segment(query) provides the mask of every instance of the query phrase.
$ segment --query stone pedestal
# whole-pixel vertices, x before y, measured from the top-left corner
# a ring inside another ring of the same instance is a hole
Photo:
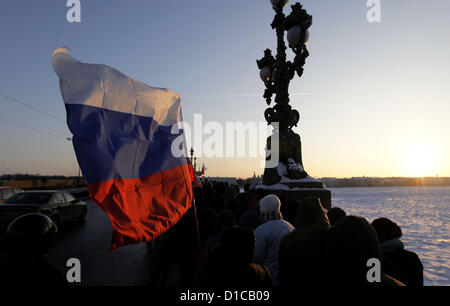
[[[272,138],[275,134],[267,138],[267,143],[266,145],[268,156],[266,160],[266,166],[263,177],[262,184],[255,186],[255,189],[263,189],[278,196],[284,202],[288,202],[294,200],[302,201],[304,198],[312,196],[320,198],[323,207],[327,209],[331,209],[331,191],[326,188],[322,182],[308,175],[303,167],[301,141],[300,136],[291,130],[287,132],[279,133],[278,148],[272,148]],[[279,157],[279,161],[277,167],[269,167],[267,161],[271,159],[272,149],[278,149]]]
[[[301,202],[304,198],[312,196],[320,198],[323,207],[328,210],[332,207],[331,202],[331,191],[325,188],[296,188],[292,189],[283,190],[271,189],[265,189],[265,190],[278,196],[282,201],[286,203],[290,201],[297,200]]]

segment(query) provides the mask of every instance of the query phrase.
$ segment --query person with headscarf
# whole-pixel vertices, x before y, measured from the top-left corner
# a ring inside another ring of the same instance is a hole
[[[325,278],[323,283],[325,286],[352,287],[365,287],[404,286],[404,284],[390,276],[385,274],[382,260],[381,249],[376,232],[364,218],[355,216],[346,216],[324,233],[321,249],[321,254],[320,258],[327,267],[323,270]],[[379,266],[379,281],[371,279],[368,276],[371,269],[377,267],[370,263],[378,260]]]
[[[404,248],[404,244],[400,239],[402,236],[402,230],[396,223],[386,218],[379,218],[374,220],[371,224],[375,230],[379,239],[386,273],[405,283],[408,286],[419,287],[423,287],[423,266],[420,259],[417,254]]]
[[[278,252],[280,243],[282,238],[294,230],[294,227],[289,223],[283,219],[280,209],[281,203],[278,197],[272,194],[260,199],[259,205],[262,224],[256,228],[256,243],[254,259],[256,263],[267,265],[272,277],[272,285],[279,285],[278,276]]]
[[[237,226],[224,228],[221,233],[220,244],[219,248],[214,251],[208,259],[206,267],[206,278],[202,286],[226,288],[249,288],[270,287],[272,283],[269,271],[266,266],[254,263],[253,259],[255,247],[255,234],[253,229]]]
[[[323,234],[330,226],[329,222],[324,209],[321,204],[320,199],[316,197],[306,197],[300,204],[297,210],[295,221],[295,230],[282,239],[279,250],[279,278],[281,286],[290,286],[294,287],[303,286],[312,286],[321,284],[321,269],[325,263],[321,262],[319,258],[321,238]]]

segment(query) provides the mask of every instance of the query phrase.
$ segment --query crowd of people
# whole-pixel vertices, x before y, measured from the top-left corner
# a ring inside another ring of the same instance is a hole
[[[406,249],[401,241],[402,231],[396,223],[382,216],[370,223],[362,217],[349,215],[341,208],[335,206],[328,211],[322,207],[319,197],[310,197],[297,201],[287,201],[283,195],[277,196],[266,190],[249,190],[248,185],[244,186],[245,192],[240,193],[238,187],[224,182],[203,181],[203,188],[195,188],[194,193],[196,206],[183,217],[179,223],[153,243],[159,245],[157,254],[160,261],[152,273],[149,285],[167,285],[175,266],[179,266],[179,282],[171,283],[185,286],[243,288],[279,286],[283,287],[314,286],[337,286],[360,287],[383,286],[408,286],[419,287],[423,286],[423,266],[417,254]],[[376,259],[380,263],[379,280],[369,281],[368,274],[371,267],[368,263],[370,259]]]
[[[385,217],[377,218],[370,223],[362,217],[349,215],[341,208],[334,207],[327,211],[323,207],[318,197],[308,197],[300,200],[288,201],[282,194],[276,195],[267,190],[249,190],[249,185],[244,186],[245,192],[241,192],[237,186],[221,182],[203,181],[203,186],[194,188],[195,203],[174,227],[148,244],[152,267],[149,272],[148,286],[166,286],[175,285],[187,287],[268,288],[273,286],[290,287],[337,287],[408,286],[423,287],[423,266],[417,254],[406,249],[401,239],[403,231],[396,223]],[[28,214],[16,219],[8,228],[7,234],[9,251],[8,257],[0,263],[0,284],[21,284],[25,278],[32,284],[46,282],[56,285],[66,285],[64,277],[44,259],[55,228],[49,217],[39,214]],[[379,261],[378,278],[370,264]],[[22,277],[31,273],[32,277]]]

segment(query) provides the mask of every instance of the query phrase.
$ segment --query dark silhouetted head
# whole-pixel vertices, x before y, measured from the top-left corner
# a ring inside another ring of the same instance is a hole
[[[295,226],[298,230],[299,228],[316,227],[322,227],[329,228],[329,221],[327,217],[324,209],[321,204],[320,199],[316,197],[306,197],[300,204],[297,210],[295,222]]]
[[[381,251],[380,246],[376,232],[364,218],[355,216],[346,216],[329,229],[325,234],[322,243],[321,251],[323,255],[324,264],[327,265],[327,280],[332,284],[337,284],[343,286],[369,286],[373,284],[367,282],[367,272],[368,270],[367,263],[369,259],[374,258],[381,260]]]
[[[333,225],[346,216],[346,212],[342,209],[338,207],[333,207],[327,212],[327,216],[331,225]]]
[[[222,210],[218,215],[214,225],[214,229],[216,232],[220,232],[223,228],[227,227],[231,227],[235,225],[236,225],[236,220],[234,215],[232,211],[228,210]]]
[[[397,238],[399,238],[402,236],[402,232],[400,227],[394,222],[387,218],[379,218],[374,220],[371,224],[373,228],[374,228],[378,236],[380,243]]]

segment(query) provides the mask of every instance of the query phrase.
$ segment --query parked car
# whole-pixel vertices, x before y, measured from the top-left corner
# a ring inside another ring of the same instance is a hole
[[[23,192],[23,190],[19,188],[13,187],[0,187],[0,203],[1,203],[5,200],[18,193]]]
[[[63,191],[53,190],[43,191],[28,191],[16,194],[0,204],[0,228],[5,229],[11,221],[21,215],[32,212],[38,212],[47,215],[54,221],[57,226],[69,220],[75,219],[79,222],[84,222],[87,214],[87,204],[83,201],[78,200],[69,193]]]

